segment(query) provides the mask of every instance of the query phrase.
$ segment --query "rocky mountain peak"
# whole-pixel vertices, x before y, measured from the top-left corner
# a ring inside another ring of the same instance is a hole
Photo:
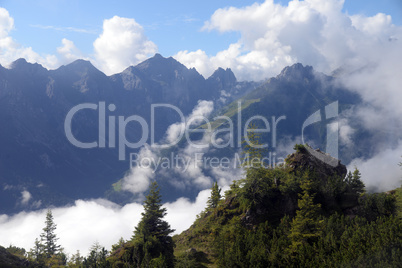
[[[295,65],[285,67],[277,77],[277,79],[294,80],[298,80],[306,77],[308,78],[313,76],[314,75],[314,71],[312,66],[307,66],[309,65],[304,66],[300,63],[293,64]]]
[[[82,74],[93,73],[103,73],[95,67],[93,65],[90,61],[79,59],[78,59],[67,65],[63,66],[58,69],[59,70],[73,71],[73,72]]]
[[[205,80],[195,69],[189,69],[185,66],[172,57],[166,58],[159,54],[155,54],[155,56],[141,63],[134,67],[134,68],[147,77],[152,79],[154,81],[158,81],[163,83],[170,84],[177,82],[181,83],[183,81],[190,79]]]
[[[30,63],[25,60],[26,59],[20,58],[15,61],[10,65],[10,69],[15,71],[33,75],[34,74],[38,74],[42,72],[42,73],[48,71],[43,66],[37,63]]]
[[[183,68],[187,69],[185,66],[173,58],[172,57],[166,58],[162,56],[162,55],[158,53],[154,55],[154,57],[148,59],[134,67],[148,73],[150,72],[154,72],[162,70],[168,67],[178,69],[178,68],[182,69]]]
[[[237,82],[237,80],[234,74],[230,68],[227,68],[225,71],[223,68],[219,68],[206,80],[210,83],[212,83],[217,84],[220,89],[222,89],[234,86]]]

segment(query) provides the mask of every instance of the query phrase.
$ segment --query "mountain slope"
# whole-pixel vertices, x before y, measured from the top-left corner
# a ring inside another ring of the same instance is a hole
[[[268,145],[268,151],[273,152],[284,158],[288,152],[283,150],[297,142],[301,142],[302,134],[307,142],[311,142],[314,146],[326,150],[327,125],[336,122],[340,122],[344,116],[356,106],[362,103],[361,97],[340,86],[335,78],[317,72],[310,66],[304,66],[299,63],[284,68],[278,76],[271,78],[259,87],[221,109],[216,115],[224,115],[230,117],[234,125],[245,127],[247,120],[256,115],[267,119],[269,132],[262,135],[263,143]],[[339,141],[340,149],[339,157],[347,163],[354,157],[361,155],[363,150],[352,152]],[[307,125],[303,128],[309,116],[317,112],[320,120],[315,123]],[[212,126],[218,126],[222,128],[228,127],[223,120],[212,122]],[[260,128],[266,128],[265,123],[259,119],[252,121]],[[330,107],[334,108],[334,115],[326,114]],[[352,121],[351,124],[358,125],[357,121]],[[238,122],[239,118],[241,112],[241,122]]]
[[[176,256],[179,263],[196,267],[344,267],[366,266],[375,267],[397,267],[402,260],[399,253],[402,246],[402,220],[395,217],[395,197],[391,194],[373,194],[363,193],[352,186],[359,178],[350,179],[346,174],[346,168],[341,163],[338,169],[332,168],[310,155],[304,147],[298,146],[297,151],[287,158],[285,167],[278,167],[274,169],[249,169],[246,178],[233,183],[216,208],[207,207],[188,230],[174,237],[176,244]]]

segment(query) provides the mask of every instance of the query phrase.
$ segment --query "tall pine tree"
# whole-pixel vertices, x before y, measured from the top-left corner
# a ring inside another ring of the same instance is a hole
[[[48,210],[46,216],[45,227],[43,228],[43,232],[40,236],[44,251],[46,258],[50,258],[60,252],[60,247],[57,243],[58,238],[57,237],[55,233],[57,226],[54,222],[54,219],[51,210]]]
[[[133,264],[137,267],[173,267],[174,263],[174,257],[173,253],[174,249],[174,243],[170,234],[174,231],[167,222],[162,219],[166,216],[166,208],[162,208],[162,203],[161,196],[159,192],[159,188],[157,183],[153,182],[150,187],[149,193],[144,202],[144,211],[142,214],[142,218],[138,225],[135,229],[133,239]]]
[[[351,183],[352,190],[356,192],[357,194],[361,194],[365,192],[365,186],[361,179],[361,175],[360,171],[356,168],[355,169],[352,176]]]
[[[298,205],[299,210],[297,210],[296,215],[291,224],[291,228],[289,236],[292,242],[290,249],[293,254],[298,251],[303,247],[307,245],[312,245],[319,238],[320,234],[320,224],[318,220],[319,212],[321,204],[314,204],[313,200],[315,195],[310,193],[312,185],[312,181],[308,179],[308,175],[305,175],[302,182],[300,186],[302,190],[302,194],[299,194]]]
[[[220,199],[221,199],[221,189],[218,185],[217,182],[215,182],[212,187],[211,190],[211,195],[208,199],[207,204],[208,204],[208,208],[216,208]]]

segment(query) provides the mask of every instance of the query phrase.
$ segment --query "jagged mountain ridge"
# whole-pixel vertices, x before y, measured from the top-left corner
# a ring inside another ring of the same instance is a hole
[[[76,105],[84,103],[98,104],[102,102],[115,105],[116,111],[110,115],[127,117],[133,115],[139,115],[149,122],[150,118],[150,105],[154,103],[167,103],[177,106],[185,115],[190,112],[200,99],[215,101],[219,99],[223,89],[228,92],[238,84],[220,82],[219,86],[204,78],[194,69],[189,69],[172,58],[165,58],[158,54],[151,58],[118,74],[107,76],[92,65],[89,61],[78,60],[54,70],[47,70],[37,63],[32,64],[23,59],[16,60],[8,69],[0,66],[0,124],[3,128],[0,132],[0,213],[7,213],[24,209],[33,209],[48,205],[63,205],[78,198],[88,198],[102,196],[112,183],[123,176],[129,166],[127,161],[119,161],[117,150],[108,148],[87,150],[75,147],[67,140],[64,128],[64,121],[69,110]],[[76,114],[72,126],[74,137],[83,142],[98,141],[98,111],[86,109]],[[179,120],[176,114],[169,112],[159,113],[156,123],[156,140],[160,139],[169,125]],[[126,131],[127,139],[134,140],[140,135],[141,130],[136,124],[129,124]],[[255,88],[257,83],[252,82],[246,83],[237,83],[247,90]],[[23,201],[21,194],[27,190],[32,196],[27,202]],[[232,72],[228,69],[222,75]],[[220,78],[216,73],[214,78]]]

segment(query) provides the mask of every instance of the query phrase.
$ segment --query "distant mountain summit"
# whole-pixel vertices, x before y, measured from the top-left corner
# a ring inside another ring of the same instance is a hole
[[[309,65],[304,66],[300,63],[297,63],[290,66],[285,67],[277,77],[277,79],[282,79],[280,78],[286,79],[290,79],[298,80],[301,78],[308,78],[308,77],[312,78],[314,75],[314,70],[312,66],[307,66]]]
[[[27,74],[35,74],[42,73],[46,71],[47,71],[43,66],[37,63],[31,64],[33,63],[28,63],[25,59],[21,58],[15,61],[10,65],[10,69],[13,70],[20,72],[24,72]]]
[[[78,74],[96,74],[103,73],[95,67],[93,66],[91,62],[86,60],[78,59],[67,65],[64,65],[60,67],[55,71],[58,72],[63,72],[67,73],[70,72]]]
[[[218,68],[207,80],[211,85],[215,84],[218,88],[223,89],[227,89],[236,85],[237,84],[237,80],[234,74],[230,68],[228,68],[225,70],[222,68]]]

